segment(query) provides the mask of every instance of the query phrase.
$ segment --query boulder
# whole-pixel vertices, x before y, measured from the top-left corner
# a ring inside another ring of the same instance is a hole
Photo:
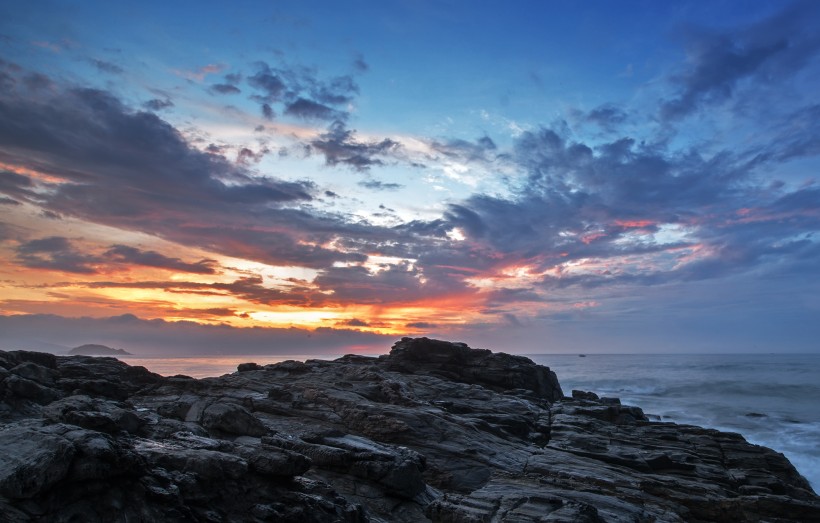
[[[227,434],[253,436],[262,436],[268,433],[268,430],[263,423],[245,408],[236,404],[219,402],[207,406],[203,411],[200,418],[200,422],[202,426],[209,430],[222,432]]]
[[[455,343],[425,338],[403,338],[393,346],[390,353],[385,360],[388,368],[402,372],[428,373],[463,382],[482,385],[496,391],[521,389],[532,392],[539,398],[554,402],[564,396],[556,376],[549,368],[536,364],[526,357],[492,352],[488,350],[472,349],[463,343]]]
[[[63,435],[68,429],[63,426],[44,426],[38,421],[28,420],[24,422],[6,424],[0,427],[0,495],[10,498],[30,498],[49,489],[62,480],[69,472],[76,450],[74,444]]]

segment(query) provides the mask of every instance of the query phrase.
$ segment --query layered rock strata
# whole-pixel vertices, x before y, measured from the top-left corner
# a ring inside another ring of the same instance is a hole
[[[234,374],[198,380],[182,376],[166,378],[110,358],[62,357],[30,352],[0,352],[0,517],[3,521],[94,522],[180,521],[375,522],[595,522],[820,521],[820,499],[782,454],[746,442],[740,435],[689,426],[648,421],[640,409],[578,390],[566,398],[553,372],[526,359],[436,340],[403,338],[386,357],[348,356],[332,361],[285,362],[271,365],[242,364]]]

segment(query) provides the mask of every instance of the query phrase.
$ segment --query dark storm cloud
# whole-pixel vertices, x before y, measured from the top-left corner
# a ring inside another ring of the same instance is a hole
[[[125,71],[122,68],[115,64],[103,60],[95,59],[89,59],[89,62],[93,65],[100,71],[105,73],[114,74],[120,75]]]
[[[732,31],[720,32],[692,29],[686,36],[687,66],[672,77],[672,81],[680,89],[678,95],[661,106],[661,116],[666,119],[676,119],[686,116],[704,105],[721,102],[733,96],[747,79],[762,84],[776,84],[795,73],[816,57],[820,46],[820,41],[814,23],[820,13],[820,3],[804,1],[795,3],[780,13],[760,22]]]
[[[344,123],[337,121],[330,126],[327,132],[310,142],[309,146],[323,155],[327,165],[346,165],[360,171],[364,171],[375,165],[382,165],[386,162],[378,158],[393,154],[402,147],[399,143],[387,138],[380,141],[368,142],[359,141],[356,137],[354,130],[347,129]]]
[[[30,241],[17,246],[17,259],[25,266],[31,268],[56,270],[65,272],[81,274],[93,274],[97,272],[96,265],[101,262],[99,258],[82,253],[75,249],[69,240],[63,237],[54,236]]]
[[[21,203],[13,199],[6,197],[0,197],[0,205],[22,205]]]
[[[136,248],[124,245],[113,245],[105,254],[112,262],[160,268],[177,271],[200,274],[216,274],[215,266],[216,264],[215,260],[205,259],[192,263],[186,262],[178,258],[171,258],[154,251],[146,251]]]

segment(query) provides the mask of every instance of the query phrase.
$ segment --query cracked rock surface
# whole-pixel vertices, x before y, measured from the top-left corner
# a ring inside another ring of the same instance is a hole
[[[740,435],[696,427],[648,421],[640,409],[581,390],[566,398],[553,371],[524,358],[437,340],[404,338],[385,356],[375,358],[350,355],[331,361],[284,362],[265,366],[244,362],[234,374],[197,380],[181,376],[166,378],[112,359],[83,356],[62,357],[25,351],[0,352],[0,521],[95,522],[180,521],[237,522],[597,522],[820,521],[820,499],[781,453],[747,443]]]

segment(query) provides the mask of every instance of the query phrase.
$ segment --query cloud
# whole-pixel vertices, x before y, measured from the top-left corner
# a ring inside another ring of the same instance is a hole
[[[351,319],[345,320],[341,322],[337,322],[338,325],[343,325],[351,327],[365,327],[370,326],[368,322],[359,319],[353,318],[355,319]]]
[[[213,93],[226,95],[231,94],[237,94],[242,93],[240,89],[234,85],[226,83],[220,83],[214,84],[208,90]]]
[[[360,171],[368,170],[372,166],[385,164],[381,157],[394,154],[402,147],[399,143],[388,138],[378,141],[366,142],[360,141],[356,138],[354,130],[347,129],[344,123],[337,121],[330,126],[326,132],[308,143],[312,150],[316,150],[325,157],[326,164],[331,166],[340,165],[346,165]]]
[[[143,106],[145,108],[154,111],[158,111],[169,108],[173,107],[174,103],[168,99],[153,99],[144,103]]]
[[[38,269],[47,269],[79,274],[95,274],[97,270],[96,265],[100,263],[100,258],[84,254],[76,250],[68,239],[63,237],[54,236],[23,243],[17,247],[17,259],[26,267]]]
[[[624,110],[616,105],[612,104],[604,104],[583,115],[585,121],[596,124],[603,129],[609,131],[613,131],[627,120],[628,116]]]
[[[327,214],[317,215],[291,206],[297,202],[310,202],[316,189],[310,182],[288,182],[258,175],[244,166],[229,161],[219,154],[204,152],[191,147],[176,129],[154,114],[130,110],[109,93],[100,90],[69,88],[37,96],[19,96],[13,92],[0,94],[0,156],[5,162],[49,173],[61,181],[41,183],[34,189],[25,176],[4,174],[2,179],[10,197],[24,196],[50,212],[125,229],[157,234],[175,242],[273,264],[319,267],[338,261],[361,261],[364,257],[357,253],[345,253],[320,246],[351,228],[344,219]]]
[[[123,73],[124,71],[121,67],[115,64],[103,60],[95,59],[89,59],[89,62],[96,67],[99,71],[110,74],[114,74],[118,75]]]
[[[777,84],[806,66],[817,54],[820,44],[814,25],[820,10],[816,2],[805,1],[794,3],[779,13],[759,22],[743,27],[721,32],[691,29],[686,36],[687,63],[683,70],[672,76],[671,80],[678,89],[677,97],[667,100],[661,107],[661,115],[664,119],[671,120],[682,118],[704,106],[722,102],[732,97],[746,80],[761,84]]]
[[[287,87],[284,81],[277,72],[273,70],[265,63],[259,63],[259,69],[255,74],[248,77],[247,81],[249,85],[266,93],[261,97],[267,102],[277,102],[281,100],[287,91]]]
[[[413,322],[405,324],[407,328],[418,329],[431,329],[439,327],[437,324],[428,322]]]
[[[0,171],[0,193],[21,198],[26,198],[35,196],[33,183],[29,177],[25,175],[8,171]]]
[[[340,112],[320,103],[303,98],[297,98],[296,100],[286,105],[284,112],[286,115],[293,116],[306,120],[342,120],[346,118],[345,113]]]
[[[5,197],[0,197],[0,205],[22,205],[21,203],[11,198]]]
[[[105,254],[112,262],[160,268],[177,271],[200,274],[216,274],[214,267],[217,261],[209,259],[204,259],[193,263],[185,262],[177,258],[171,258],[154,251],[144,251],[137,248],[124,245],[113,245]]]
[[[202,82],[206,76],[217,74],[225,70],[226,66],[223,64],[209,64],[194,70],[181,70],[175,69],[171,71],[177,75],[192,81]]]
[[[314,288],[301,287],[296,285],[285,288],[274,288],[266,285],[262,276],[254,275],[237,279],[232,282],[193,282],[177,280],[169,281],[102,281],[88,282],[82,285],[88,288],[96,289],[115,288],[152,289],[175,293],[186,293],[207,296],[230,296],[260,305],[289,305],[308,306],[327,303],[326,297]]]
[[[358,185],[369,189],[381,191],[388,191],[397,190],[403,187],[403,184],[394,183],[390,183],[384,182],[377,180],[366,180],[358,182]]]
[[[28,89],[32,91],[50,90],[55,86],[51,79],[47,76],[36,72],[27,74],[22,77],[22,84]]]
[[[526,182],[510,198],[477,194],[446,207],[444,230],[462,230],[476,256],[469,256],[462,250],[432,250],[418,258],[426,274],[432,264],[482,273],[503,271],[505,267],[525,267],[534,274],[544,274],[539,284],[544,290],[571,287],[598,288],[621,284],[642,286],[741,275],[752,271],[785,270],[784,259],[799,260],[818,255],[817,243],[811,237],[820,227],[815,187],[789,191],[782,186],[767,189],[757,184],[756,173],[760,148],[754,145],[747,151],[718,150],[707,156],[693,151],[676,151],[659,144],[639,143],[625,138],[592,146],[572,139],[564,129],[544,129],[523,133],[516,142],[513,160],[530,174]],[[525,301],[538,297],[530,292],[508,290],[491,295],[490,302]],[[441,228],[439,220],[430,224]],[[746,208],[755,201],[754,209]]]
[[[496,155],[497,147],[493,140],[486,135],[479,138],[474,142],[458,139],[452,139],[445,141],[433,141],[430,145],[433,150],[442,154],[446,157],[475,163],[482,162],[490,162],[494,160]]]
[[[353,63],[353,67],[356,72],[361,74],[366,72],[369,70],[369,66],[362,55],[357,55],[354,59]]]
[[[339,76],[324,80],[319,79],[313,70],[301,67],[284,67],[274,68],[264,62],[257,62],[255,73],[247,77],[247,83],[258,93],[251,97],[259,103],[264,115],[271,120],[275,113],[274,106],[281,105],[282,114],[304,120],[342,121],[348,118],[348,106],[359,92],[358,86],[351,76]]]

